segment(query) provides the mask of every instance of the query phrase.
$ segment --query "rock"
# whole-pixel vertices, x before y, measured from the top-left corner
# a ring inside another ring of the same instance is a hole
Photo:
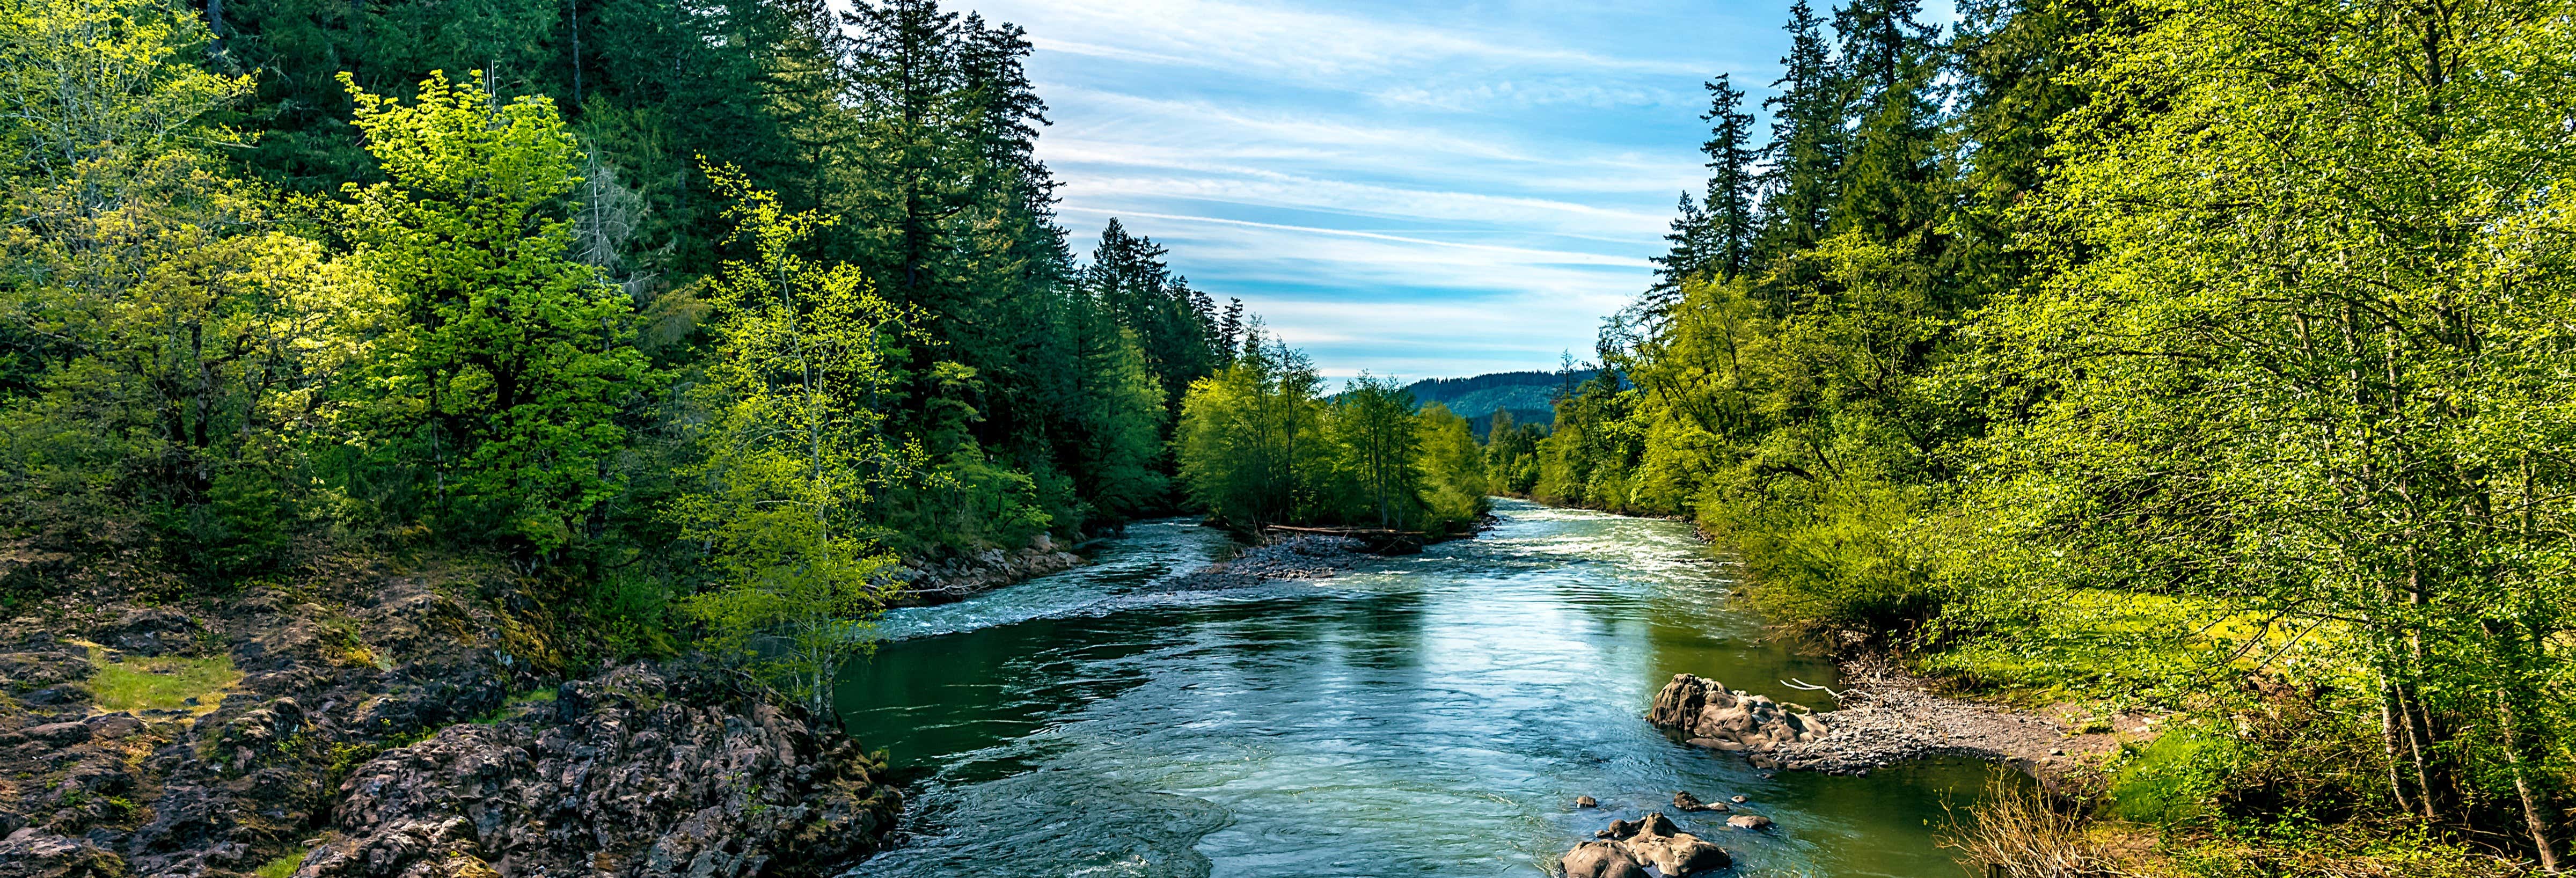
[[[1767,829],[1774,825],[1772,820],[1761,815],[1745,814],[1738,814],[1728,818],[1727,822],[1730,827],[1742,830],[1756,830]]]
[[[1681,791],[1674,794],[1672,799],[1675,809],[1686,812],[1691,812],[1707,810],[1709,806],[1687,791]]]
[[[1335,577],[1371,559],[1366,544],[1356,539],[1325,535],[1301,535],[1247,549],[1230,560],[1155,581],[1153,588],[1165,591],[1205,591],[1254,586],[1274,580],[1309,580]]]
[[[121,738],[141,730],[144,725],[140,719],[128,713],[115,713],[88,718],[84,723],[89,726],[96,737],[104,739],[114,739]]]
[[[315,849],[296,872],[297,878],[486,878],[505,862],[512,873],[664,878],[686,875],[820,874],[872,852],[900,808],[900,795],[875,776],[883,770],[846,738],[816,735],[804,722],[769,704],[743,698],[718,682],[637,665],[619,668],[599,679],[563,684],[551,711],[495,725],[455,725],[418,744],[384,753],[358,768],[341,787],[346,797],[333,811],[341,836]]]
[[[1616,821],[1601,834],[1611,840],[1580,843],[1561,860],[1567,878],[1578,876],[1647,875],[1640,866],[1651,866],[1657,873],[1675,878],[1729,867],[1732,857],[1718,846],[1686,833],[1681,833],[1672,821],[1659,812],[1651,813],[1638,822]]]
[[[39,833],[22,828],[0,843],[0,878],[122,878],[126,873],[125,863],[116,855],[86,840]]]
[[[1598,807],[1599,803],[1593,796],[1586,795],[1576,797],[1574,804],[1576,808],[1586,809]]]
[[[1812,714],[1789,711],[1767,697],[1728,690],[1722,684],[1689,674],[1678,674],[1658,694],[1647,718],[1651,724],[1683,732],[1691,746],[1730,751],[1769,751],[1788,743],[1818,740],[1831,732],[1830,727]]]
[[[21,739],[59,746],[74,745],[88,741],[93,736],[93,729],[85,723],[75,721],[51,723],[22,729],[15,734]]]
[[[1730,801],[1737,804],[1747,803],[1749,799],[1748,795],[1739,794],[1731,797]]]
[[[0,686],[10,691],[27,691],[79,681],[91,675],[93,668],[84,653],[57,651],[37,651],[0,654]]]
[[[184,613],[164,608],[138,608],[129,610],[115,622],[93,631],[91,638],[114,649],[146,656],[155,656],[190,649],[202,628],[199,623]]]
[[[1647,878],[1648,874],[1636,860],[1617,842],[1592,841],[1579,844],[1560,859],[1561,874],[1566,878]]]

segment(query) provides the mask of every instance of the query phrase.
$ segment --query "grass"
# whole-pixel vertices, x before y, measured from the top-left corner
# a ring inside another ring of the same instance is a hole
[[[2027,617],[2004,621],[1919,656],[1920,670],[2024,706],[2129,699],[2177,700],[2227,677],[2265,663],[2308,662],[2333,650],[2334,629],[2297,629],[2206,602],[2165,596],[2072,588],[2040,600],[2014,601],[2027,609]]]
[[[158,709],[185,709],[202,715],[218,709],[226,692],[240,683],[243,675],[235,669],[229,654],[203,658],[161,657],[130,657],[120,662],[103,661],[97,648],[90,651],[96,670],[87,684],[99,708],[110,711],[134,711]],[[196,705],[186,703],[191,698],[198,699]]]
[[[557,697],[557,687],[548,687],[510,696],[505,699],[503,705],[484,716],[469,720],[470,723],[480,725],[494,725],[511,714],[514,708],[524,705],[536,703],[553,703]]]
[[[310,851],[305,848],[296,848],[261,866],[253,874],[259,878],[288,878],[300,864],[302,860]]]

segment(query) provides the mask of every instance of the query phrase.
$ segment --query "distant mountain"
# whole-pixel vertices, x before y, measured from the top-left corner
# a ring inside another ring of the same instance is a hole
[[[1455,413],[1476,422],[1478,434],[1483,433],[1492,414],[1498,410],[1510,410],[1516,422],[1550,424],[1553,420],[1553,399],[1564,389],[1588,379],[1594,374],[1593,370],[1575,370],[1570,372],[1550,371],[1523,371],[1496,373],[1464,378],[1430,379],[1416,382],[1403,388],[1420,404],[1439,402]]]

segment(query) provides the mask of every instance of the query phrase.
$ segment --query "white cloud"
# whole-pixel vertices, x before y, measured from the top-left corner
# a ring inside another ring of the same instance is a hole
[[[1084,239],[1110,215],[1171,248],[1173,267],[1216,296],[1242,296],[1284,339],[1307,347],[1328,374],[1446,375],[1553,366],[1560,350],[1588,351],[1601,316],[1623,305],[1646,284],[1677,193],[1697,187],[1704,173],[1697,152],[1702,77],[1732,69],[1743,86],[1773,78],[1741,62],[1780,55],[1775,9],[1712,10],[1695,0],[1645,0],[1606,7],[1584,4],[1461,2],[1326,9],[1327,0],[995,0],[971,4],[987,18],[1024,25],[1038,50],[1031,67],[1055,124],[1040,141],[1040,156],[1057,170],[1064,220]],[[1742,0],[1785,8],[1787,0]]]

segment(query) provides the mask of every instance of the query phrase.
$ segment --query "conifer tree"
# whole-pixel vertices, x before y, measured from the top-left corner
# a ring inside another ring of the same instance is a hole
[[[1763,101],[1773,116],[1771,137],[1763,152],[1768,165],[1761,178],[1763,215],[1759,260],[1770,262],[1822,239],[1836,196],[1835,187],[1844,149],[1842,102],[1821,21],[1805,0],[1796,0],[1786,29],[1792,34],[1791,52],[1782,58],[1784,74],[1771,84],[1780,93]]]
[[[1711,110],[1700,118],[1711,123],[1711,138],[1701,145],[1711,173],[1701,204],[1709,230],[1708,267],[1718,278],[1731,280],[1744,270],[1750,261],[1758,222],[1757,150],[1751,145],[1753,117],[1742,110],[1743,92],[1732,85],[1730,75],[1722,74],[1705,86],[1711,94]]]

